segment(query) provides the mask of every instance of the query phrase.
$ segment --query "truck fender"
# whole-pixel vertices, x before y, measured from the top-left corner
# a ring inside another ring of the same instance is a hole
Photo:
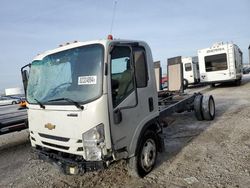
[[[138,146],[140,141],[141,141],[144,134],[146,130],[150,130],[154,131],[157,135],[157,149],[159,152],[163,152],[165,147],[164,146],[164,138],[162,132],[162,127],[160,123],[159,122],[158,118],[154,118],[146,123],[142,128],[138,137],[131,142],[129,149],[129,158],[137,155],[139,149]]]

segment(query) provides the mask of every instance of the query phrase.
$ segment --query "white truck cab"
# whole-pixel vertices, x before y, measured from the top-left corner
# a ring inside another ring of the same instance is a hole
[[[39,154],[59,160],[61,154],[71,162],[67,170],[71,172],[90,170],[100,167],[108,165],[111,161],[123,158],[134,158],[137,152],[144,152],[144,158],[140,163],[139,175],[143,176],[153,168],[156,158],[156,153],[160,150],[161,144],[160,138],[161,130],[158,120],[159,115],[158,104],[158,95],[155,82],[154,69],[153,61],[150,49],[146,43],[141,41],[111,40],[98,40],[87,42],[75,42],[43,53],[35,57],[32,63],[29,65],[30,69],[26,93],[28,104],[28,116],[31,145],[39,151]],[[141,140],[148,144],[142,151]],[[83,165],[80,167],[75,163],[80,160]],[[145,135],[149,138],[145,141]]]
[[[198,120],[213,120],[215,113],[213,96],[206,97],[199,93],[191,95],[178,95],[177,91],[162,91],[158,94],[153,60],[149,46],[145,42],[128,40],[113,40],[110,36],[109,39],[86,42],[76,42],[62,46],[53,50],[47,51],[35,57],[32,63],[22,67],[22,76],[28,104],[28,119],[31,144],[41,158],[53,161],[62,166],[66,173],[75,174],[86,171],[107,167],[111,162],[121,159],[128,160],[129,171],[133,175],[143,177],[153,169],[157,157],[157,153],[164,150],[164,142],[162,132],[162,118],[173,113],[194,110]],[[173,72],[181,73],[180,59],[176,58],[168,65]],[[173,73],[173,77],[169,76],[169,80],[174,80],[170,86],[177,84],[173,89],[182,90],[182,75],[180,74],[177,82]],[[26,68],[30,67],[29,76]]]
[[[225,82],[234,82],[238,85],[240,85],[242,76],[242,53],[238,46],[232,43],[225,43],[225,44],[221,42],[219,43],[215,43],[212,47],[199,50],[198,49],[198,53],[200,72],[200,82],[202,83],[206,83],[213,84]]]

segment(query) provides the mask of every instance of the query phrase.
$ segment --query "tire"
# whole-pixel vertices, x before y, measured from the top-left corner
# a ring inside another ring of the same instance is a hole
[[[202,112],[202,103],[203,95],[197,95],[194,100],[194,110],[196,119],[200,121],[204,120],[204,118]]]
[[[138,150],[137,155],[129,159],[128,164],[129,169],[129,173],[131,176],[143,178],[144,177],[149,173],[151,172],[154,167],[156,162],[158,149],[157,144],[157,136],[155,132],[150,130],[146,130],[144,134],[141,141],[140,140],[137,150]]]
[[[210,94],[210,96],[203,96],[202,103],[202,113],[205,120],[209,121],[214,119],[215,115],[215,103],[213,98]]]
[[[12,105],[17,104],[14,100],[12,103]]]
[[[189,84],[187,79],[183,79],[183,88],[184,90],[187,89],[188,85]]]
[[[209,86],[212,88],[214,88],[216,86],[215,83],[213,83]]]
[[[241,84],[241,79],[237,79],[236,81],[235,79],[235,84],[236,86],[240,86]]]

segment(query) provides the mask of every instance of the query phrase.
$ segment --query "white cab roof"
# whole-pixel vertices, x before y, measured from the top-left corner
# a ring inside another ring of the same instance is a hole
[[[105,47],[109,45],[110,43],[114,42],[129,43],[127,42],[131,43],[135,42],[142,43],[145,45],[147,45],[146,43],[142,41],[128,40],[115,39],[113,40],[104,39],[102,40],[95,40],[91,41],[81,42],[76,41],[71,43],[67,43],[64,45],[60,46],[57,48],[43,52],[43,53],[37,55],[33,60],[41,60],[45,57],[51,54],[52,54],[66,50],[73,48],[74,48],[87,45],[94,44],[101,44]]]

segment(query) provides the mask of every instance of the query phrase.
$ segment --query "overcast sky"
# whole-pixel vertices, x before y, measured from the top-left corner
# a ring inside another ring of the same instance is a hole
[[[113,34],[115,38],[145,40],[151,47],[154,60],[161,60],[164,69],[166,65],[167,58],[180,55],[183,56],[196,56],[198,49],[209,47],[214,43],[220,41],[236,43],[243,51],[244,63],[248,63],[248,47],[250,43],[250,0],[141,0],[117,0],[116,15],[114,21]],[[22,86],[20,72],[20,68],[31,61],[34,56],[46,50],[52,49],[63,43],[76,40],[83,41],[106,38],[110,31],[114,1],[115,0],[6,0],[1,0],[0,5],[0,62],[1,66],[0,81],[0,92],[6,88]]]

